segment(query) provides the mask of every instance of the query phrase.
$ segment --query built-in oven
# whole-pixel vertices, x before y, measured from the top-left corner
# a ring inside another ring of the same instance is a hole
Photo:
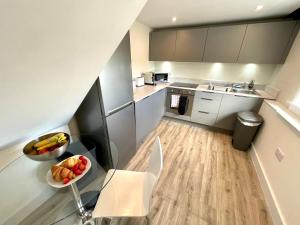
[[[174,88],[168,87],[167,90],[166,109],[167,112],[179,115],[191,116],[192,112],[192,108],[195,94],[195,90],[184,89],[178,88]]]

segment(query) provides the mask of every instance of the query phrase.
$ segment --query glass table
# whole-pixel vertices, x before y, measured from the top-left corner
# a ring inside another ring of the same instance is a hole
[[[0,170],[0,199],[1,203],[0,210],[0,224],[11,225],[11,224],[34,225],[82,224],[87,225],[97,223],[91,218],[91,214],[96,203],[100,193],[106,186],[113,176],[114,172],[105,184],[104,184],[107,173],[98,162],[101,156],[97,155],[97,147],[91,143],[83,143],[77,137],[73,137],[67,150],[62,156],[55,160],[44,162],[38,162],[30,159],[23,155],[18,158],[5,167]],[[83,155],[91,161],[91,169],[79,180],[75,183],[64,188],[59,189],[51,187],[46,180],[46,175],[51,166],[73,155]],[[116,169],[118,164],[118,152],[116,147],[111,147],[111,153],[113,162],[110,169]],[[110,146],[114,146],[112,142]]]

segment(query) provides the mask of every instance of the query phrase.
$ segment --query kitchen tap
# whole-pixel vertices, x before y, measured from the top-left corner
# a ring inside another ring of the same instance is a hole
[[[250,90],[253,89],[254,85],[254,80],[251,80],[249,84],[248,83],[248,87]]]

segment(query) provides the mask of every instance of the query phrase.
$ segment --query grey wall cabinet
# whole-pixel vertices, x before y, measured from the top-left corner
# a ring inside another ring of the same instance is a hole
[[[136,128],[136,142],[137,148],[154,128],[158,125],[164,114],[165,110],[165,106],[166,90],[164,89],[160,91],[135,103]]]
[[[249,111],[258,112],[263,100],[261,98],[249,97],[232,95],[228,95],[224,94],[220,107],[217,119],[215,125],[217,127],[228,130],[233,130],[235,124],[237,113],[243,111]]]
[[[177,30],[176,42],[175,55],[175,61],[184,62],[198,62],[202,61],[207,33],[208,28],[195,28],[193,29],[187,29]]]
[[[150,58],[149,56],[150,61],[167,61],[165,60],[173,61],[175,60],[174,55],[175,57],[175,50],[176,34],[176,30],[166,30],[162,31],[157,31],[151,32],[150,41]]]
[[[278,64],[284,61],[283,57],[291,37],[296,24],[296,21],[281,21],[279,22],[257,23],[248,25],[238,60],[239,63],[250,63],[273,64]]]
[[[227,25],[229,26],[224,26],[210,27],[208,30],[203,61],[208,62],[215,62],[234,63],[237,61],[242,44],[246,29],[246,25]]]
[[[191,62],[210,62],[239,63],[277,64],[284,63],[286,57],[290,49],[298,30],[297,21],[275,21],[277,22],[255,23],[251,24],[231,25],[213,26],[206,28],[194,28],[167,30],[162,30],[151,32],[150,41],[150,61],[168,61]]]

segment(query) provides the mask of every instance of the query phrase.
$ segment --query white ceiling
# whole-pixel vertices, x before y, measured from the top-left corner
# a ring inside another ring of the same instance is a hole
[[[288,14],[300,7],[300,0],[149,0],[137,19],[148,26],[153,28],[175,26],[199,24],[224,22],[229,21],[234,21],[250,19],[254,19],[279,16]],[[264,5],[263,9],[257,12],[255,10],[257,5]],[[177,16],[177,21],[173,24],[172,17]]]

